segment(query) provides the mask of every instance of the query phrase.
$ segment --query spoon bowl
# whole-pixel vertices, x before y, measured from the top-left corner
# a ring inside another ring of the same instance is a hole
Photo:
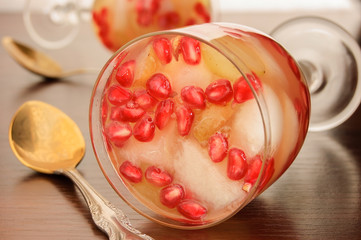
[[[61,174],[70,178],[78,187],[85,199],[90,210],[93,219],[96,225],[109,236],[110,240],[125,239],[132,239],[136,240],[141,239],[151,240],[152,238],[140,232],[132,227],[126,215],[119,209],[115,207],[98,193],[92,187],[81,175],[75,168],[79,164],[83,157],[85,152],[85,141],[76,123],[60,110],[48,104],[38,101],[30,101],[23,104],[16,112],[10,124],[9,135],[10,146],[17,158],[26,166],[36,171],[47,174]]]
[[[23,67],[29,71],[35,74],[46,78],[55,79],[65,78],[66,77],[79,74],[83,74],[89,72],[97,73],[98,71],[94,69],[78,69],[70,71],[64,72],[59,64],[54,60],[45,54],[26,45],[17,41],[10,37],[6,36],[2,38],[2,42],[3,46],[7,51],[12,58]]]

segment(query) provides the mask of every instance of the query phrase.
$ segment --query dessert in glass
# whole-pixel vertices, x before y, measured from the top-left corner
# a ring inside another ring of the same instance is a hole
[[[81,22],[91,20],[93,26],[94,32],[104,47],[113,52],[132,39],[146,33],[196,24],[209,22],[213,18],[214,0],[189,0],[185,1],[177,0],[95,0],[91,6],[86,6],[85,1],[73,0],[27,0],[24,6],[23,17],[25,26],[32,39],[44,48],[62,48],[72,42],[79,32]]]
[[[147,33],[162,30],[176,28],[189,25],[210,22],[211,16],[211,0],[189,0],[185,1],[173,0],[95,0],[92,10],[92,18],[95,31],[102,44],[110,50],[115,52],[120,47],[134,38]]]
[[[284,47],[271,37],[255,29],[231,23],[208,23],[183,28],[151,33],[132,40],[116,52],[104,66],[94,86],[90,109],[90,130],[93,147],[100,166],[106,178],[122,199],[141,214],[163,225],[183,229],[193,229],[209,227],[228,219],[265,190],[283,174],[295,159],[304,141],[310,124],[321,124],[316,112],[310,119],[311,98],[305,76],[311,76],[313,71],[306,71],[311,62],[304,61],[299,64]],[[360,85],[356,83],[348,94],[353,110],[360,100]],[[351,45],[356,54],[353,59],[360,60],[359,48]],[[327,82],[313,92],[318,93],[326,89]],[[281,27],[275,33],[281,33]],[[360,63],[357,67],[360,73]]]

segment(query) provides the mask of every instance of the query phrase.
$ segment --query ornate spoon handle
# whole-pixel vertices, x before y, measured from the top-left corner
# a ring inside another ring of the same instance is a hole
[[[57,172],[70,178],[74,182],[81,192],[85,199],[90,210],[90,212],[95,223],[101,230],[107,234],[110,240],[154,240],[149,236],[142,233],[133,227],[132,227],[128,218],[121,210],[113,206],[110,202],[105,199],[98,193],[94,189],[81,175],[76,169],[72,169],[68,170],[62,170]]]

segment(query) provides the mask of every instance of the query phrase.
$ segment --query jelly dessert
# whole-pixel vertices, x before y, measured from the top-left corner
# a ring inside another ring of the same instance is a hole
[[[189,0],[185,1],[173,0],[96,0],[93,5],[92,14],[93,23],[96,33],[103,45],[112,51],[116,51],[120,47],[129,41],[138,36],[151,32],[196,24],[209,22],[211,18],[211,5],[210,0]]]
[[[143,37],[121,49],[108,62],[99,76],[93,95],[91,126],[93,143],[101,168],[108,164],[116,174],[105,171],[109,181],[115,186],[121,183],[137,201],[159,217],[158,221],[176,227],[203,227],[212,225],[230,217],[274,182],[290,166],[301,146],[307,131],[309,115],[309,94],[296,63],[284,49],[270,38],[251,29],[230,24],[205,24]],[[107,152],[99,158],[101,151]],[[94,138],[101,139],[94,143]],[[123,193],[115,188],[121,196]]]

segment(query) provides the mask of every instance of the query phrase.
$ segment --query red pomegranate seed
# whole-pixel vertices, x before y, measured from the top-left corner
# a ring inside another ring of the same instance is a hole
[[[160,38],[156,38],[153,42],[153,48],[157,56],[162,64],[167,64],[171,62],[172,58],[172,47],[170,42],[169,39],[162,37]]]
[[[160,201],[161,203],[169,208],[173,208],[177,206],[181,201],[184,197],[185,194],[182,186],[178,184],[174,184],[161,189],[160,194]]]
[[[132,130],[130,125],[127,123],[120,122],[116,121],[112,121],[106,128],[105,131],[106,135],[112,143],[113,142],[116,146],[120,147],[130,138],[132,134]]]
[[[249,183],[254,184],[256,181],[260,172],[262,165],[262,161],[260,157],[261,156],[256,156],[249,162],[248,167],[247,173],[245,177],[244,181]]]
[[[152,96],[158,99],[165,99],[169,97],[172,91],[171,85],[167,77],[161,73],[156,73],[147,81],[146,86],[148,93]]]
[[[182,37],[180,44],[181,45],[180,50],[183,56],[184,61],[188,64],[191,65],[196,65],[200,63],[201,57],[201,52],[200,43],[198,40],[188,37]]]
[[[134,125],[133,132],[134,137],[139,141],[144,142],[148,142],[152,140],[155,134],[155,125],[153,120],[149,115],[145,115]]]
[[[124,87],[129,87],[132,85],[134,78],[134,74],[135,62],[133,59],[122,64],[118,69],[115,77],[119,84]]]
[[[162,129],[166,126],[170,119],[174,111],[174,104],[173,100],[169,99],[167,99],[158,103],[155,113],[155,122],[156,126],[160,129]]]
[[[177,206],[177,211],[187,218],[194,220],[199,220],[203,218],[204,218],[207,213],[207,209],[199,203],[196,201],[191,199],[187,199],[183,201]]]
[[[228,141],[226,137],[221,133],[220,132],[216,132],[215,134],[211,136],[208,142],[208,152],[210,157],[213,162],[221,162],[227,156],[228,150]]]
[[[234,94],[234,99],[236,103],[241,103],[253,98],[255,98],[254,97],[253,93],[246,80],[242,77],[235,82],[233,86]],[[262,86],[260,81],[256,75],[254,74],[247,74],[247,78],[248,78],[255,91],[257,91]]]
[[[129,90],[122,87],[118,85],[114,85],[110,87],[107,92],[108,94],[108,101],[114,105],[122,105],[126,103],[132,98],[132,94]]]
[[[159,4],[159,0],[138,0],[136,3],[137,21],[140,26],[146,27],[150,25],[153,21],[153,18],[155,14],[158,10],[160,6]]]
[[[194,9],[197,14],[202,17],[204,22],[210,22],[210,15],[205,7],[202,3],[198,2],[194,5]]]
[[[119,107],[119,114],[120,120],[124,121],[135,122],[141,118],[145,113],[145,110],[138,105],[138,104],[133,101],[131,101],[124,105]]]
[[[231,148],[229,151],[227,169],[227,176],[232,180],[239,180],[243,178],[247,172],[247,164],[246,157],[245,153],[241,150],[236,148]]]
[[[154,166],[149,166],[151,167],[148,167],[145,173],[145,177],[147,180],[149,182],[154,185],[159,187],[163,187],[170,184],[173,180],[172,176],[166,171],[164,171],[159,168]]]
[[[224,79],[220,79],[212,83],[206,88],[205,93],[206,96],[208,101],[215,104],[225,105],[227,103],[232,99],[233,95],[232,85],[231,84],[229,80]]]
[[[181,136],[185,136],[188,135],[191,129],[193,122],[194,118],[194,114],[191,108],[187,106],[181,106],[176,109],[176,115],[177,121],[178,131]]]
[[[130,181],[134,183],[138,183],[142,181],[142,171],[139,167],[135,166],[130,162],[128,161],[124,161],[119,168],[119,170],[123,177]]]
[[[155,98],[148,94],[146,90],[142,89],[143,90],[136,90],[133,95],[133,99],[135,103],[136,103],[142,108],[145,110],[149,110],[153,108],[157,102]]]
[[[263,176],[261,182],[260,180],[259,188],[261,191],[265,187],[271,178],[275,170],[274,167],[274,158],[270,158],[266,163],[266,164]]]
[[[189,106],[192,108],[200,109],[204,109],[206,106],[205,98],[205,94],[203,90],[199,87],[193,86],[187,86],[181,89],[181,97],[184,102]]]
[[[178,13],[174,11],[170,11],[163,14],[158,17],[158,23],[160,28],[163,29],[168,29],[177,27],[180,22],[180,17]]]

